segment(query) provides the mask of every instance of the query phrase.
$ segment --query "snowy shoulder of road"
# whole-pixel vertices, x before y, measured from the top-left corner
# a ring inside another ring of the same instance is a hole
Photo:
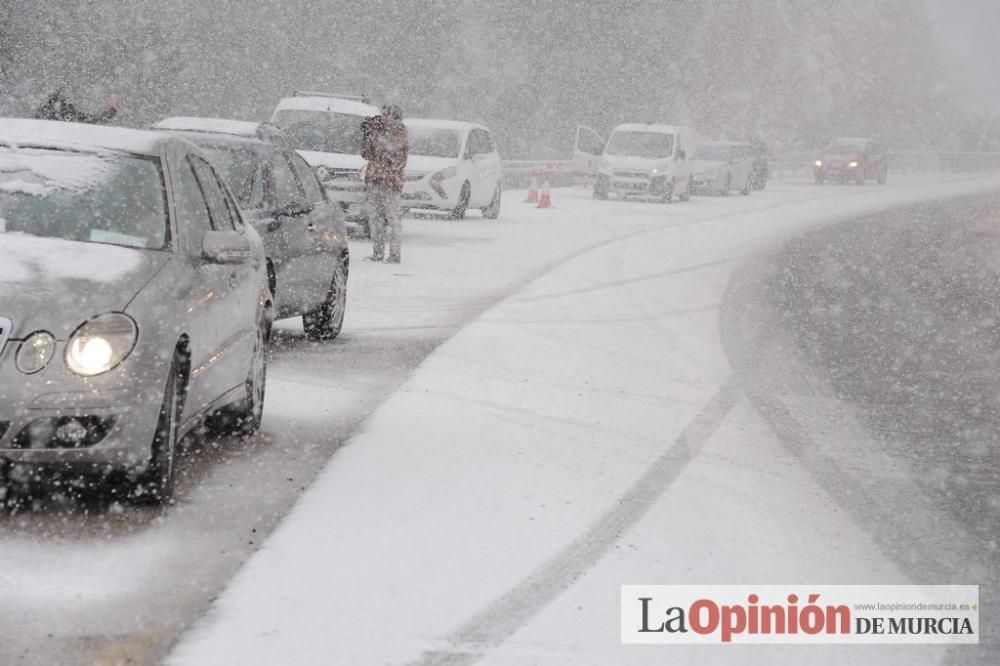
[[[591,201],[582,190],[554,190],[557,206],[547,219],[605,216],[609,225],[624,216],[656,214],[658,222],[568,258],[486,312],[437,349],[337,453],[300,501],[168,659],[169,664],[387,663],[662,663],[663,653],[620,645],[619,585],[629,583],[904,583],[907,578],[826,495],[794,457],[782,451],[743,395],[720,343],[719,305],[737,263],[790,235],[847,217],[923,200],[997,189],[1000,176],[895,178],[886,188],[817,188],[779,183],[749,198],[701,199],[674,206]],[[845,650],[802,653],[754,652],[755,660],[804,659],[812,663],[844,662]],[[745,651],[694,650],[678,653],[690,660],[739,663]],[[896,663],[942,654],[923,647],[865,654]],[[419,257],[404,255],[403,270],[447,276],[452,268],[421,265]],[[425,294],[418,281],[385,277],[387,287]],[[307,398],[308,389],[287,385],[281,403]],[[471,268],[459,257],[459,274]]]

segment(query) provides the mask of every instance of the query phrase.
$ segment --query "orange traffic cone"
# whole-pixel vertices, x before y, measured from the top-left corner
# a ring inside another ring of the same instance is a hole
[[[531,169],[530,187],[526,201],[528,203],[538,203],[539,199],[538,190],[538,174],[537,169]]]
[[[551,207],[550,186],[550,178],[549,171],[547,168],[544,173],[543,184],[541,193],[537,207],[540,208],[547,208]]]

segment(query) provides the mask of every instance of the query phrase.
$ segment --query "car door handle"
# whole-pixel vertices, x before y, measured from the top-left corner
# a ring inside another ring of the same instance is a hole
[[[227,283],[230,288],[234,288],[238,285],[239,281],[239,277],[238,272],[234,271],[227,277]]]

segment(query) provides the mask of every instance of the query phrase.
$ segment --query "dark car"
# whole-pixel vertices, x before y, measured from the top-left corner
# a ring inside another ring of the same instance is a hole
[[[314,340],[331,340],[340,333],[346,312],[349,259],[346,224],[340,206],[330,200],[315,173],[298,153],[279,142],[260,140],[257,132],[248,132],[195,131],[176,129],[170,131],[195,143],[206,153],[224,177],[240,203],[244,216],[263,238],[277,319],[301,315],[306,334]],[[186,128],[211,121],[222,127],[239,128],[241,121],[184,118]],[[153,126],[158,129],[181,126],[169,119]]]
[[[885,152],[879,141],[863,138],[839,138],[830,143],[822,152],[821,157],[813,163],[816,183],[821,184],[828,180],[834,180],[843,183],[854,182],[860,185],[867,180],[874,180],[881,184],[885,184],[887,177],[887,161]]]
[[[177,442],[188,432],[220,412],[242,433],[251,433],[260,426],[266,377],[266,344],[273,314],[263,244],[257,233],[243,221],[240,210],[221,178],[194,144],[158,133],[64,122],[0,119],[0,344],[0,468],[10,479],[31,481],[45,468],[120,478],[135,499],[160,503],[171,497]]]

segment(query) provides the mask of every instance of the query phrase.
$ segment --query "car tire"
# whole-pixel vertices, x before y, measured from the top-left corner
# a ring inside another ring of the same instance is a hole
[[[338,264],[335,269],[332,281],[323,304],[319,307],[302,315],[303,327],[308,339],[315,341],[326,341],[335,339],[341,331],[346,313],[348,268],[346,255]]]
[[[752,175],[748,175],[746,182],[743,189],[740,191],[740,195],[747,196],[750,194],[752,186]]]
[[[682,202],[686,202],[690,200],[691,196],[691,177],[689,176],[686,188],[684,192],[678,195],[678,199]]]
[[[175,354],[168,375],[158,419],[151,446],[151,456],[146,470],[137,478],[129,484],[128,497],[134,504],[157,505],[169,502],[172,496],[174,487],[175,465],[180,421],[183,409],[185,390],[184,386],[183,361],[179,355]]]
[[[238,435],[247,437],[257,432],[261,424],[266,385],[267,357],[267,352],[270,335],[270,321],[265,317],[258,325],[248,374],[244,384],[245,396],[229,410],[232,417],[232,430]]]
[[[721,192],[721,196],[726,197],[730,195],[731,186],[732,182],[732,173],[727,173],[726,179],[724,183],[723,188]]]
[[[499,217],[501,201],[501,188],[499,183],[498,183],[490,203],[487,207],[482,209],[483,217],[487,219],[496,219]]]
[[[471,189],[469,183],[465,182],[462,187],[456,207],[451,211],[450,216],[451,219],[459,220],[464,218],[468,207],[471,195]]]

